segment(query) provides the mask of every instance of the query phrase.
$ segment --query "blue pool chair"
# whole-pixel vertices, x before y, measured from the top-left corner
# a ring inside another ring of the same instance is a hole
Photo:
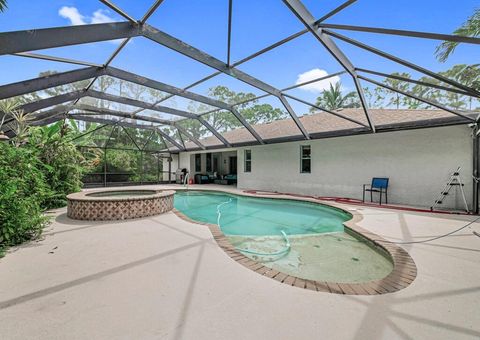
[[[379,203],[381,206],[382,202],[382,195],[385,194],[385,201],[388,205],[388,188],[389,178],[372,178],[372,180],[371,184],[364,184],[363,187],[363,202],[365,202],[365,192],[369,190],[370,194],[371,202],[373,202],[373,192],[377,192],[380,193],[380,199]]]

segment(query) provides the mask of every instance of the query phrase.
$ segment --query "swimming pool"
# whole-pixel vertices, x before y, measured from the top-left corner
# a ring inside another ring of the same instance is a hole
[[[248,197],[217,192],[203,191],[176,191],[174,202],[174,207],[192,220],[204,223],[217,224],[233,246],[246,256],[268,267],[289,275],[305,279],[344,283],[360,283],[384,278],[392,271],[393,265],[387,254],[371,247],[368,241],[352,234],[345,228],[343,223],[351,219],[352,215],[345,211],[332,207],[309,202],[279,199]],[[288,237],[284,238],[282,232]]]
[[[312,203],[289,200],[269,199],[263,199],[252,197],[246,197],[215,192],[189,191],[184,192],[180,191],[175,194],[175,208],[193,220],[207,223],[218,224],[218,210],[221,214],[220,227],[225,235],[257,235],[265,236],[280,235],[283,229],[288,235],[313,234],[344,231],[344,222],[352,218],[351,214],[334,208]]]

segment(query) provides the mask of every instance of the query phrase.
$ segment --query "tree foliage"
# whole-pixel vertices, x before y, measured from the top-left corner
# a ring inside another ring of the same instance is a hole
[[[288,113],[279,108],[275,108],[271,105],[266,103],[261,103],[256,99],[252,99],[256,97],[253,93],[236,92],[225,86],[217,86],[209,89],[208,96],[224,102],[231,105],[234,105],[237,110],[245,119],[248,123],[253,125],[265,123],[286,118]],[[221,110],[216,112],[210,113],[202,116],[218,131],[223,132],[234,129],[244,127],[230,111]],[[210,133],[198,120],[186,119],[178,123],[196,138],[202,138]],[[203,104],[195,102],[191,102],[188,108],[192,113],[201,114],[206,112],[210,109]]]
[[[36,151],[29,148],[23,147],[18,148],[6,143],[0,143],[0,256],[5,247],[16,245],[40,235],[42,229],[47,222],[47,220],[42,213],[46,199],[51,195],[51,191],[46,183],[44,172],[42,171],[43,165],[37,156]]]
[[[7,0],[0,0],[0,12],[4,12],[7,8]]]
[[[73,143],[69,142],[66,137],[70,134],[71,129],[67,123],[62,120],[52,125],[33,128],[30,134],[29,143],[31,148],[36,150],[38,157],[42,163],[46,182],[52,192],[45,201],[44,207],[49,208],[56,208],[66,205],[66,196],[71,193],[80,191],[82,186],[82,177],[87,169],[85,159]]]
[[[369,108],[417,109],[437,109],[435,106],[412,98],[408,96],[403,95],[395,90],[413,95],[417,97],[452,109],[461,110],[475,110],[479,108],[479,104],[478,99],[465,93],[445,90],[434,86],[442,86],[448,88],[449,85],[429,76],[424,76],[417,80],[425,84],[417,84],[407,81],[413,77],[407,72],[393,72],[390,77],[387,77],[382,80],[383,84],[391,88],[392,90],[379,86],[367,87],[363,88],[364,95]],[[360,107],[358,96],[355,92],[343,93],[340,83],[334,85],[330,84],[330,88],[322,92],[320,96],[317,98],[316,105],[327,109],[334,110],[351,107]],[[443,72],[438,72],[438,74],[480,91],[480,65],[474,65],[458,64]],[[310,112],[317,111],[311,108]],[[406,80],[402,80],[398,78],[405,78]]]
[[[476,8],[471,16],[457,29],[452,33],[455,35],[469,37],[476,37],[480,36],[480,8]],[[449,57],[455,50],[459,43],[450,41],[445,41],[436,47],[435,55],[440,62],[445,62]]]
[[[337,110],[343,108],[355,108],[360,107],[360,104],[357,93],[354,91],[349,92],[345,94],[342,93],[342,86],[340,82],[335,83],[335,85],[329,84],[329,89],[323,91],[317,99],[315,104],[320,107],[330,110]],[[310,111],[314,111],[314,109]]]
[[[40,235],[41,231],[47,220],[42,210],[66,205],[66,194],[81,190],[81,177],[85,170],[83,157],[74,144],[65,138],[72,131],[63,120],[52,125],[43,127],[32,127],[26,122],[22,134],[15,137],[8,143],[0,143],[0,253],[6,247],[18,244]],[[14,120],[19,120],[18,115],[13,115]]]

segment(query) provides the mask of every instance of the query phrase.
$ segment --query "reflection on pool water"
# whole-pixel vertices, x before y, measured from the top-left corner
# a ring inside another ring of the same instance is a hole
[[[332,207],[307,202],[238,196],[223,193],[200,191],[180,191],[175,194],[174,207],[192,220],[214,224],[219,224],[222,231],[229,239],[232,244],[239,249],[247,249],[261,254],[243,253],[247,256],[261,262],[266,266],[288,274],[306,279],[336,282],[364,282],[383,278],[393,270],[393,264],[387,256],[370,247],[365,240],[353,236],[346,232],[343,223],[352,217],[349,213]],[[291,246],[290,251],[279,255],[267,256],[285,248],[285,241],[281,232],[287,233]]]

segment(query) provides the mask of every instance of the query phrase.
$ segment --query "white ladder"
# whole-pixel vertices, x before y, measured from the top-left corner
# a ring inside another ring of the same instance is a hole
[[[463,187],[465,187],[461,180],[460,173],[461,167],[458,167],[457,170],[450,174],[450,178],[446,185],[434,201],[434,205],[429,208],[433,211],[438,205],[442,205],[445,199],[449,194],[453,186],[454,187],[459,187],[462,197],[466,212],[469,213],[468,205]]]

